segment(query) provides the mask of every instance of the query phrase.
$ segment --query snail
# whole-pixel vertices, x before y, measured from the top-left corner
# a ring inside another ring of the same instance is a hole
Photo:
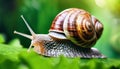
[[[60,55],[64,55],[66,57],[75,58],[73,57],[88,58],[105,58],[105,56],[99,52],[96,48],[92,48],[96,43],[98,39],[99,39],[102,34],[103,30],[103,24],[97,19],[92,15],[86,11],[82,9],[74,8],[70,8],[61,12],[57,15],[53,21],[48,34],[35,34],[23,16],[22,14],[21,16],[29,30],[31,34],[32,35],[29,35],[15,31],[13,32],[15,33],[23,36],[28,38],[32,40],[30,45],[28,51],[30,51],[31,47],[34,46],[34,50],[39,54],[46,56],[53,57],[58,57]]]

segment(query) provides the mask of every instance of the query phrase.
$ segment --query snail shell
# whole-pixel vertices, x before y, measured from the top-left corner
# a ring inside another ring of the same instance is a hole
[[[94,45],[101,35],[103,30],[103,26],[95,17],[91,15],[87,12],[81,9],[74,8],[70,8],[70,9],[65,10],[58,14],[55,19],[54,19],[51,27],[49,31],[49,35],[56,38],[61,39],[68,39],[70,40],[75,44],[82,47],[89,48],[93,46],[94,46]]]
[[[76,8],[69,8],[71,9],[67,9],[58,14],[53,21],[50,29],[48,34],[35,34],[30,27],[26,21],[23,16],[21,16],[29,30],[31,32],[32,36],[15,31],[13,32],[15,33],[23,36],[28,38],[32,40],[31,43],[31,44],[28,50],[29,51],[32,46],[34,46],[34,50],[39,54],[46,56],[51,56],[56,57],[60,55],[63,55],[67,57],[73,57],[90,58],[105,58],[105,56],[100,53],[96,48],[90,48],[95,45],[96,41],[100,38],[101,35],[103,30],[103,26],[100,22],[100,21],[95,18],[95,17],[91,15],[87,12],[84,10]]]

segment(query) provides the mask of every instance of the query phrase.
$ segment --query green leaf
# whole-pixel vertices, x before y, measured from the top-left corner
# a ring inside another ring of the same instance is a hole
[[[22,48],[22,44],[21,46],[19,39],[14,39],[10,41],[9,44],[9,45]]]
[[[5,41],[5,39],[3,35],[1,33],[0,36],[0,43],[4,43]]]
[[[1,59],[5,59],[3,58],[8,59],[9,59],[13,61],[18,61],[19,60],[18,57],[19,52],[20,54],[21,48],[16,47],[9,45],[4,44],[0,44],[0,55]],[[1,61],[1,60],[0,59],[0,61]]]
[[[18,67],[18,69],[29,69],[29,67],[28,66],[24,64],[20,64]]]
[[[32,52],[28,53],[25,51],[23,51],[20,55],[20,56],[22,63],[23,63],[28,66],[30,67],[28,68],[35,69],[52,69],[52,64],[51,60],[46,58],[39,55],[34,52],[30,51]]]
[[[22,49],[17,47],[15,47],[11,45],[4,44],[0,44],[0,69],[16,69],[18,67],[19,63],[20,59],[19,61],[19,56],[18,56],[20,52]]]
[[[69,69],[79,69],[80,67],[80,58],[76,58],[74,59],[73,59],[69,66]]]
[[[58,64],[57,63],[54,69],[69,69],[69,67],[70,63],[69,63],[68,59],[63,56],[60,56],[60,60]]]

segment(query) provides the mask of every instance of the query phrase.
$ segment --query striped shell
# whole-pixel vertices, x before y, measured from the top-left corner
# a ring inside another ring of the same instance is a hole
[[[53,21],[51,27],[49,31],[49,35],[52,37],[59,39],[66,39],[70,40],[75,44],[82,47],[89,48],[93,46],[99,38],[101,35],[103,30],[103,26],[95,17],[91,15],[87,12],[85,10],[74,8],[69,8],[71,9],[67,9],[58,14],[54,20]]]

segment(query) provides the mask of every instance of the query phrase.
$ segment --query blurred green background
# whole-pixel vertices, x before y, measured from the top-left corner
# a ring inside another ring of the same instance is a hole
[[[97,18],[102,22],[104,26],[104,30],[102,35],[94,47],[95,47],[100,50],[103,54],[110,58],[120,58],[120,0],[0,0],[0,37],[1,37],[0,40],[5,44],[9,43],[12,39],[19,38],[21,43],[24,47],[28,47],[30,44],[30,40],[26,38],[22,37],[18,35],[13,34],[14,29],[15,30],[25,33],[30,34],[23,21],[20,17],[20,15],[23,15],[31,27],[36,33],[41,34],[47,34],[53,20],[58,13],[65,9],[70,8],[80,8],[85,10],[89,12]],[[2,38],[3,36],[4,38]],[[5,39],[5,42],[4,40]]]

